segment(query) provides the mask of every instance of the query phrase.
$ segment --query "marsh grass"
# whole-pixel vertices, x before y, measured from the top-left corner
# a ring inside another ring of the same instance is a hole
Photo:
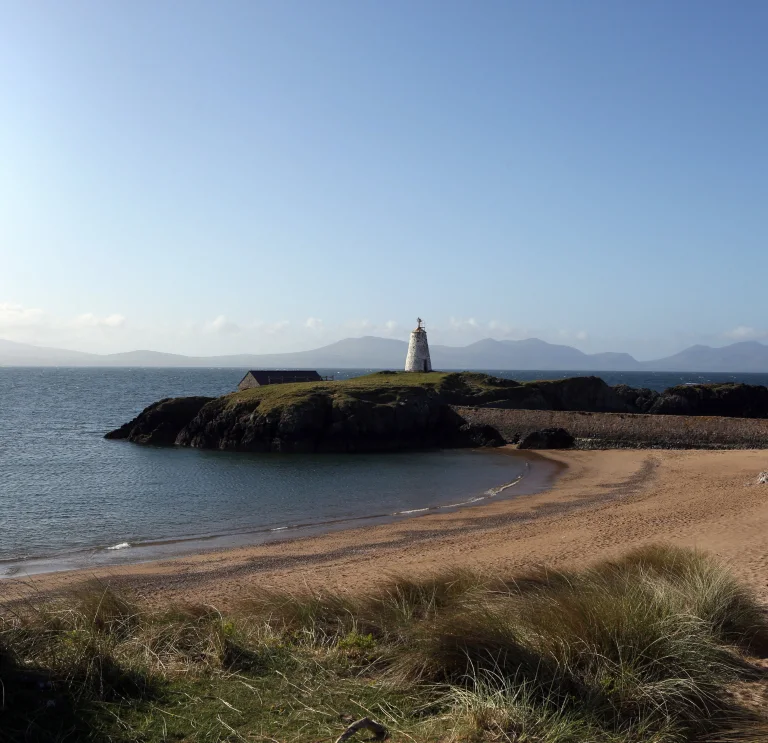
[[[337,737],[349,716],[372,715],[389,726],[395,740],[455,742],[624,743],[718,740],[758,740],[766,722],[754,708],[734,701],[731,686],[763,683],[751,656],[765,654],[768,624],[762,607],[721,565],[699,552],[652,546],[578,572],[539,571],[511,577],[457,569],[420,577],[393,577],[363,593],[262,591],[242,602],[240,609],[227,617],[210,608],[180,607],[150,610],[97,583],[61,600],[21,606],[4,614],[0,626],[0,675],[4,698],[0,740],[244,740],[311,741]]]

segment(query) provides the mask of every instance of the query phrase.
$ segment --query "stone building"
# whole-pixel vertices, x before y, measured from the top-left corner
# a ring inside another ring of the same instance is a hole
[[[243,390],[261,386],[286,383],[307,382],[323,381],[323,377],[320,376],[317,371],[277,370],[249,370],[238,385],[238,390]]]
[[[405,365],[405,372],[431,372],[432,368],[426,331],[424,327],[421,318],[418,318],[418,327],[411,332],[408,350]]]

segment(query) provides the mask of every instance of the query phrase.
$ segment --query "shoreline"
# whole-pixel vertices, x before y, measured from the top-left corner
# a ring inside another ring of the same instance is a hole
[[[319,537],[345,530],[368,528],[439,513],[450,513],[482,505],[493,499],[518,498],[549,489],[562,467],[531,451],[522,451],[510,446],[494,449],[477,449],[478,453],[490,456],[513,456],[524,463],[523,471],[512,480],[463,497],[457,496],[458,502],[430,504],[426,506],[390,512],[371,513],[324,520],[299,522],[285,526],[256,525],[229,532],[176,536],[121,543],[109,546],[90,547],[22,559],[0,559],[0,585],[10,580],[20,580],[53,574],[104,571],[251,547]]]
[[[117,567],[46,574],[3,581],[6,602],[55,595],[94,578],[152,604],[181,602],[210,604],[227,610],[253,592],[272,588],[353,590],[369,585],[387,575],[435,572],[453,565],[517,574],[541,565],[569,569],[616,556],[636,546],[652,543],[668,543],[704,549],[723,559],[764,600],[768,600],[768,487],[755,484],[758,473],[766,469],[767,452],[758,450],[712,451],[611,450],[607,451],[561,451],[536,454],[560,469],[551,488],[525,497],[503,498],[446,513],[429,513],[389,523],[197,554],[178,558]]]

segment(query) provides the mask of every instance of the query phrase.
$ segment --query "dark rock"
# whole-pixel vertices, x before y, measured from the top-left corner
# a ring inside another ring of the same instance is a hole
[[[207,397],[184,397],[180,398],[165,398],[149,406],[131,421],[105,435],[106,439],[126,439],[135,443],[161,445],[169,445],[174,443],[179,433],[199,412],[205,405],[216,398]]]
[[[527,383],[502,390],[497,398],[488,402],[481,402],[478,407],[494,407],[512,409],[606,412],[637,412],[633,402],[628,401],[598,377],[589,376]],[[477,404],[470,401],[459,401],[453,403],[470,405]]]
[[[574,445],[575,441],[574,437],[563,428],[549,428],[529,433],[523,437],[518,445],[518,449],[565,449],[570,448]]]
[[[474,373],[446,375],[437,385],[394,387],[388,382],[379,387],[360,389],[351,385],[334,393],[321,389],[275,403],[258,397],[185,398],[165,399],[149,407],[128,424],[108,434],[107,438],[125,438],[140,444],[159,444],[242,451],[316,452],[323,451],[380,451],[433,448],[499,446],[505,443],[500,433],[492,426],[475,426],[464,420],[446,404],[450,402],[549,410],[603,410],[625,412],[632,408],[599,378],[589,377],[524,384]],[[380,373],[382,377],[396,376],[392,373]]]
[[[717,416],[752,418],[768,418],[768,387],[743,384],[705,384],[703,385],[683,385],[670,388],[661,393],[653,403],[648,412],[655,414],[668,415]]]
[[[630,412],[629,407],[615,392],[613,388],[608,385],[599,377],[589,376],[537,383],[544,396],[551,404],[553,410],[603,412]]]
[[[497,429],[490,425],[484,424],[476,424],[468,422],[456,411],[452,408],[447,407],[442,410],[441,434],[437,444],[443,448],[482,447],[493,447],[502,446],[507,443]]]
[[[481,446],[497,446],[518,438],[500,426],[480,425],[462,417],[461,408],[500,408],[524,410],[701,415],[768,418],[768,388],[740,384],[673,387],[662,394],[621,385],[612,388],[597,376],[524,383],[476,373],[457,373],[435,376],[435,383],[398,385],[395,372],[379,373],[383,383],[363,385],[339,383],[333,387],[299,388],[288,394],[225,395],[219,398],[191,397],[162,400],[146,408],[135,420],[108,434],[106,438],[127,439],[137,443],[171,445],[243,451],[346,452]],[[531,433],[520,442],[520,448],[566,448],[573,445],[573,438],[561,429]]]
[[[632,409],[631,412],[640,413],[647,413],[659,397],[659,393],[647,388],[635,388],[622,384],[613,387],[614,393]]]
[[[457,431],[454,446],[465,447],[495,447],[504,446],[506,442],[499,432],[493,427],[489,425],[478,425],[466,424]]]
[[[438,447],[450,435],[451,425],[455,430],[465,423],[462,419],[445,419],[446,408],[437,396],[424,389],[414,389],[394,399],[379,395],[372,399],[365,396],[334,396],[322,393],[312,394],[297,401],[262,411],[258,401],[236,404],[222,398],[203,408],[178,435],[176,443],[183,446],[249,451],[313,452],[318,451],[384,451]]]

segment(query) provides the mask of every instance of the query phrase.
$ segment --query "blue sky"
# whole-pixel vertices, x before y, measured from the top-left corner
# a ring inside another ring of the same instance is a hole
[[[432,342],[463,344],[482,337],[540,337],[591,351],[623,350],[648,359],[699,341],[719,346],[735,339],[768,339],[768,219],[768,98],[763,91],[768,70],[768,4],[761,2],[512,2],[356,2],[135,0],[131,2],[0,0],[0,338],[99,351],[145,348],[192,353],[263,352],[311,348],[352,334],[406,336],[418,314],[426,319]]]

